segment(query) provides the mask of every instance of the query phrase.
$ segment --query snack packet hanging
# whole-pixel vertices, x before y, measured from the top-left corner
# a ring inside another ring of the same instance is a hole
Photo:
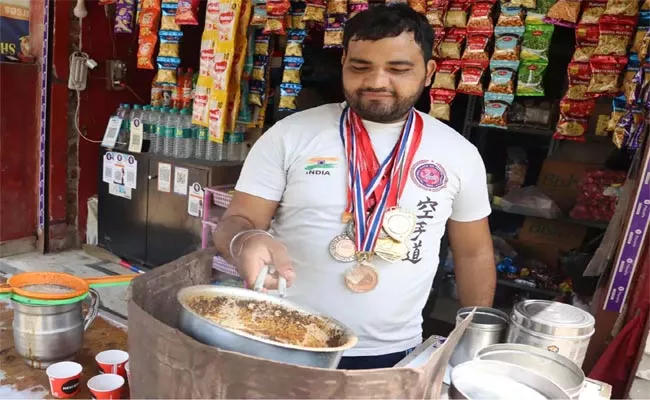
[[[466,31],[462,29],[453,28],[448,30],[440,45],[439,52],[439,56],[444,59],[460,59],[462,54],[463,47],[466,39]]]
[[[184,33],[180,31],[159,31],[160,45],[158,55],[160,57],[171,57],[178,58],[180,54],[180,41]]]
[[[631,52],[639,54],[640,58],[644,60],[647,55],[647,44],[644,40],[650,33],[650,12],[646,11],[640,13],[637,27],[632,43]]]
[[[574,28],[579,19],[581,7],[581,0],[558,0],[554,5],[550,7],[546,15],[545,22],[560,26]]]
[[[589,1],[584,1],[583,11],[580,18],[579,24],[598,24],[599,21],[605,10],[607,4],[607,0],[593,0]]]
[[[586,141],[585,137],[589,124],[588,118],[564,116],[561,115],[556,127],[553,139],[558,140],[569,140],[581,142]]]
[[[450,4],[446,14],[444,26],[447,28],[465,28],[467,23],[468,15],[468,10],[470,5],[468,1],[452,1]]]
[[[588,63],[598,44],[599,38],[599,30],[598,25],[578,25],[576,29],[576,47],[571,61]]]
[[[138,40],[137,63],[137,68],[142,69],[154,69],[153,60],[155,47],[158,39],[156,34],[149,34],[147,35],[141,35]]]
[[[571,62],[567,68],[569,85],[566,93],[565,98],[573,100],[584,100],[588,98],[587,91],[591,78],[591,66],[587,63],[575,62]]]
[[[285,50],[285,56],[298,57],[303,57],[303,43],[306,36],[306,31],[302,30],[289,30],[287,42]]]
[[[157,63],[158,71],[156,78],[156,83],[160,84],[164,86],[173,86],[177,84],[177,80],[176,71],[179,65],[181,60],[179,58],[171,57],[160,57],[160,55],[157,59]]]
[[[425,14],[426,12],[427,4],[426,6],[427,1],[425,0],[408,0],[408,3],[411,8],[417,12],[421,14]]]
[[[518,71],[518,79],[516,94],[518,96],[544,96],[544,87],[543,83],[546,70],[548,64],[544,61],[522,61]]]
[[[453,90],[437,89],[433,89],[429,91],[430,97],[430,106],[429,115],[440,120],[446,121],[450,120],[451,109],[451,105],[454,99],[456,94]]]
[[[303,17],[303,22],[312,22],[318,24],[322,24],[325,22],[326,0],[307,0],[305,10]]]
[[[433,58],[438,58],[440,57],[440,53],[441,45],[444,39],[445,35],[445,31],[444,27],[440,26],[433,26],[434,36],[432,54]]]
[[[297,98],[302,88],[301,84],[284,83],[280,85],[280,96],[278,108],[279,111],[292,112],[297,111]]]
[[[503,6],[510,7],[520,7],[530,9],[535,9],[537,5],[537,1],[535,0],[502,0],[501,2]]]
[[[287,27],[292,30],[306,30],[306,23],[302,20],[305,12],[305,3],[301,1],[302,2],[292,2],[291,7],[289,12],[289,16],[288,20]]]
[[[284,57],[283,61],[284,69],[283,67],[282,83],[300,84],[300,74],[304,61],[302,57]]]
[[[135,15],[136,9],[135,0],[117,0],[115,12],[115,16],[114,33],[133,33],[133,26],[135,19]]]
[[[614,57],[595,57],[590,61],[591,71],[591,78],[590,83],[587,89],[587,96],[596,97],[615,95],[618,93],[620,76],[625,66],[625,60]]]
[[[266,4],[266,0],[253,0],[253,11],[250,23],[250,26],[258,28],[263,28],[266,24],[267,17]]]
[[[456,60],[443,60],[439,65],[434,77],[431,89],[439,89],[456,90],[456,85],[457,79],[460,69],[460,62]]]
[[[492,60],[519,60],[521,47],[520,44],[521,33],[523,33],[521,29],[517,27],[510,28],[502,27],[496,27],[495,30],[496,38],[494,51],[492,56]]]
[[[604,13],[604,15],[616,16],[625,17],[636,17],[639,12],[639,0],[608,0],[606,6]]]
[[[146,7],[142,9],[138,22],[139,26],[139,36],[152,35],[156,35],[158,30],[158,25],[160,18],[161,8],[159,2],[153,1],[154,2],[148,2],[153,4],[149,7]]]
[[[488,88],[488,92],[497,93],[510,94],[515,95],[515,81],[519,65],[519,61],[506,61],[494,60],[490,62],[490,82]]]
[[[488,30],[485,34],[478,33],[470,34],[467,40],[467,44],[463,53],[462,60],[465,61],[472,61],[487,64],[489,61],[489,56],[488,49],[491,37],[491,32]]]
[[[527,16],[530,15],[537,20],[541,22],[549,10],[556,2],[556,0],[537,0],[535,9],[531,10],[528,10]]]
[[[468,61],[464,61],[462,64],[460,81],[456,90],[459,93],[464,93],[470,95],[482,96],[484,92],[483,81],[483,77],[488,63],[483,63]]]
[[[429,0],[427,3],[427,10],[425,15],[429,24],[434,27],[443,27],[449,2],[449,0]]]
[[[198,16],[199,0],[178,0],[178,4],[177,11],[175,17],[175,21],[177,25],[199,25]]]
[[[357,14],[368,9],[369,5],[368,0],[349,0],[348,3],[348,14],[349,18],[353,17]]]
[[[267,0],[266,9],[267,17],[264,30],[264,34],[271,34],[286,35],[286,17],[288,14],[290,8],[290,4],[289,0]]]
[[[484,34],[493,32],[494,28],[494,22],[492,18],[492,14],[493,4],[488,2],[481,2],[472,4],[470,15],[467,24],[467,28],[468,34],[479,33]]]
[[[624,21],[619,19],[602,17],[599,24],[599,42],[592,56],[609,56],[626,57],[628,46],[632,38],[634,26],[626,24]]]
[[[343,41],[344,27],[346,19],[346,15],[342,14],[340,15],[328,15],[326,21],[324,36],[324,43],[323,48],[343,48]]]
[[[486,92],[484,98],[484,108],[479,125],[482,126],[506,129],[508,122],[508,111],[514,99],[514,95],[508,94]]]
[[[524,61],[548,61],[548,52],[553,34],[554,30],[554,26],[550,24],[543,24],[541,25],[526,25],[526,29],[523,36],[521,52],[521,59]]]
[[[164,30],[168,31],[170,30],[177,31],[181,30],[180,26],[176,23],[176,18],[175,20],[178,4],[174,3],[162,3],[162,14],[161,21],[160,30]]]
[[[626,139],[633,128],[634,120],[634,115],[632,109],[626,109],[623,114],[619,119],[614,129],[612,137],[612,141],[615,146],[620,149],[624,148],[626,143]]]
[[[326,14],[332,15],[333,14],[343,14],[347,15],[348,11],[348,4],[347,0],[328,0],[327,3]]]
[[[629,60],[622,80],[621,90],[626,99],[628,104],[632,105],[642,100],[642,87],[644,79],[644,71],[641,67],[641,65],[636,55],[632,55]]]
[[[525,15],[524,11],[520,8],[502,7],[497,21],[497,26],[502,27],[522,27],[521,31],[523,34],[525,22]]]
[[[158,40],[157,32],[161,9],[159,1],[144,1],[139,20],[139,34],[138,39],[137,62],[136,66],[140,69],[154,69],[154,65],[153,61],[155,48]]]
[[[626,109],[626,100],[624,96],[616,96],[612,101],[612,111],[606,127],[607,132],[613,132],[619,121],[624,114]]]

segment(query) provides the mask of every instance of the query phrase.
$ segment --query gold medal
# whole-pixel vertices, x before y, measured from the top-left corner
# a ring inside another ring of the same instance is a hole
[[[344,277],[346,285],[350,290],[356,293],[365,293],[373,290],[377,286],[378,280],[378,274],[374,267],[368,261],[361,261],[355,266],[347,270]]]
[[[409,249],[405,242],[399,242],[389,237],[387,238],[382,238],[377,240],[375,247],[375,254],[384,260],[392,263],[400,260],[407,256]]]
[[[386,211],[384,216],[382,225],[387,234],[392,238],[399,242],[404,242],[408,240],[415,228],[417,220],[415,215],[413,213],[401,208],[395,207]]]
[[[338,235],[331,240],[329,247],[329,251],[333,258],[341,262],[353,262],[356,258],[355,243],[346,234]]]

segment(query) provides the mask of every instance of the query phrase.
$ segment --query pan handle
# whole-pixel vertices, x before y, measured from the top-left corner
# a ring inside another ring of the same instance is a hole
[[[92,323],[98,314],[100,303],[100,298],[99,293],[95,290],[91,288],[89,291],[89,296],[91,303],[89,307],[88,311],[84,319],[84,331],[86,331]]]

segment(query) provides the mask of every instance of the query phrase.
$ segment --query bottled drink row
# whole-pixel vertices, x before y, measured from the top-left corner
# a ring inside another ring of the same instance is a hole
[[[116,149],[127,150],[130,137],[131,120],[139,118],[143,127],[143,141],[142,152],[146,152],[184,159],[191,158],[214,161],[243,161],[247,152],[247,147],[243,140],[244,136],[243,132],[239,132],[227,134],[223,144],[211,141],[208,137],[208,128],[192,124],[192,118],[190,109],[179,110],[175,108],[151,106],[147,105],[143,106],[137,105],[121,104],[115,115],[121,118],[122,122],[116,144]]]

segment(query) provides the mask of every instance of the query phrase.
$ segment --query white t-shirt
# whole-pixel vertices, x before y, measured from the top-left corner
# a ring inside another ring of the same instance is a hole
[[[347,166],[339,131],[339,121],[343,108],[341,104],[329,104],[294,114],[278,122],[254,144],[245,162],[235,190],[280,203],[271,228],[273,235],[287,246],[297,276],[287,295],[289,299],[337,319],[353,330],[360,337],[357,346],[346,352],[344,356],[367,356],[387,354],[406,350],[421,343],[421,312],[427,300],[438,265],[440,241],[444,233],[447,220],[474,221],[488,216],[491,210],[488,198],[485,167],[476,148],[462,136],[443,123],[421,112],[424,123],[423,136],[409,173],[409,177],[399,205],[416,213],[418,224],[411,238],[411,250],[405,260],[390,263],[375,257],[373,261],[380,279],[374,290],[361,294],[350,291],[345,285],[343,273],[355,263],[342,263],[332,258],[329,252],[329,242],[346,229],[340,218],[346,206]],[[382,124],[364,121],[379,160],[383,161],[397,141],[404,123]]]

